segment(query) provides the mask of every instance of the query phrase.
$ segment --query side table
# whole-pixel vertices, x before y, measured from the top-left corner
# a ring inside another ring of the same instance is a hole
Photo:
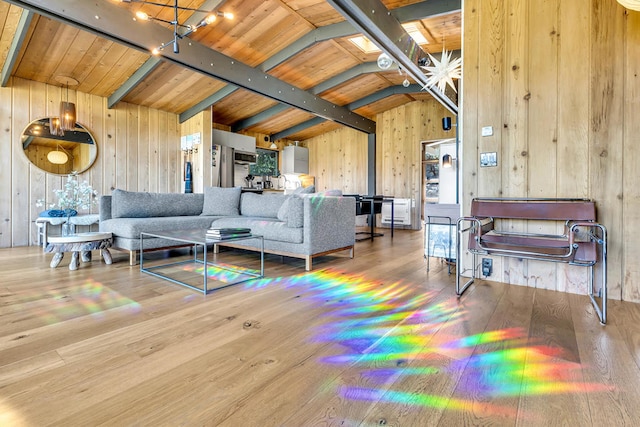
[[[60,225],[66,221],[66,217],[38,217],[35,221],[37,228],[37,241],[38,245],[42,245],[43,249],[46,248],[48,241],[48,236],[47,225]],[[85,215],[78,215],[70,217],[70,223],[75,225],[88,226],[99,223],[99,214],[89,214]]]
[[[112,232],[88,232],[86,233],[80,233],[68,236],[53,236],[48,238],[48,242],[45,248],[45,252],[51,252],[55,253],[50,264],[51,269],[57,267],[64,256],[64,252],[72,252],[72,257],[69,266],[69,270],[78,270],[80,254],[83,262],[87,262],[91,261],[91,250],[100,249],[104,260],[107,265],[112,264],[112,258],[108,248],[112,245]]]

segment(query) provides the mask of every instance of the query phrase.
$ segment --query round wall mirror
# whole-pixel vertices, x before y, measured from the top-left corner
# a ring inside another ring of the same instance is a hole
[[[37,119],[31,122],[23,132],[21,140],[22,148],[27,158],[34,166],[48,173],[66,175],[74,171],[80,173],[88,169],[94,162],[97,156],[97,145],[92,135],[85,127],[77,122],[73,130],[67,131],[61,131],[57,117]]]

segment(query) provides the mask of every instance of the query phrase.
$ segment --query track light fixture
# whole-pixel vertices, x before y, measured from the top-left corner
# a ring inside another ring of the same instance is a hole
[[[156,17],[151,16],[145,12],[139,10],[135,15],[138,20],[151,20],[158,21],[173,25],[173,39],[153,49],[152,54],[157,55],[167,47],[172,45],[174,54],[179,54],[179,45],[178,41],[183,38],[188,36],[202,27],[210,24],[216,21],[217,17],[222,17],[228,19],[233,19],[233,14],[219,11],[211,11],[179,6],[178,0],[174,0],[174,4],[172,5],[142,0],[118,0],[119,2],[128,3],[138,3],[146,5],[151,5],[159,7],[169,7],[173,8],[174,14],[174,19],[170,21]],[[207,14],[207,16],[196,24],[192,25],[181,24],[178,20],[179,11],[189,11]],[[182,32],[178,31],[183,28]]]

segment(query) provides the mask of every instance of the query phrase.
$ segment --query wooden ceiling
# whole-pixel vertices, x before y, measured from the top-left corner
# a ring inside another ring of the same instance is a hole
[[[71,76],[79,82],[76,90],[109,98],[110,102],[123,101],[180,114],[182,120],[212,104],[214,121],[240,131],[282,136],[291,140],[304,140],[343,125],[317,120],[313,126],[305,125],[314,115],[242,88],[234,88],[225,82],[110,39],[62,22],[58,17],[52,18],[33,13],[25,26],[19,23],[24,10],[11,0],[0,1],[0,65],[13,62],[9,75],[60,86],[57,76]],[[379,53],[364,53],[348,39],[359,34],[355,29],[347,36],[336,30],[346,19],[325,0],[180,0],[181,7],[214,9],[235,14],[233,20],[219,19],[180,41],[181,46],[194,41],[338,106],[346,106],[357,114],[373,120],[378,113],[430,95],[419,89],[401,90],[404,77],[396,68],[385,72],[374,66]],[[461,51],[461,18],[460,1],[442,0],[381,0],[389,11],[400,11],[409,6],[431,6],[436,4],[449,11],[412,20],[428,42],[422,50],[435,54],[441,53],[444,43],[447,50]],[[110,0],[96,0],[96,2],[74,2],[74,7],[92,8],[94,3],[109,3],[108,7],[125,8],[132,18],[138,9],[165,20],[172,20],[173,8]],[[131,21],[121,24],[123,40],[130,32],[145,31],[147,25],[170,25],[156,22]],[[301,39],[317,34],[318,40],[299,47]],[[193,12],[183,10],[178,17],[181,24],[189,19]],[[327,30],[331,38],[321,38],[319,30]],[[167,0],[155,0],[159,3],[174,4]]]

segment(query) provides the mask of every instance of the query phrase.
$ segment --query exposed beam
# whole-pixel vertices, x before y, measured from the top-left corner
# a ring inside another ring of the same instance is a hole
[[[401,85],[389,87],[350,103],[346,107],[353,110],[378,101],[387,97],[400,94],[404,94],[420,92],[422,91],[422,86],[417,84],[412,84],[407,87]],[[288,136],[309,128],[323,122],[325,120],[316,120],[319,118],[314,118],[303,122],[270,136],[272,140],[282,139]]]
[[[225,86],[220,90],[211,96],[191,107],[187,110],[180,114],[179,118],[179,122],[182,123],[198,114],[204,110],[210,107],[217,102],[237,90],[239,86],[232,85],[230,84]]]
[[[321,93],[331,88],[341,85],[351,79],[363,74],[373,73],[381,71],[376,62],[370,62],[368,63],[363,63],[355,66],[319,84],[310,90],[312,93],[317,94]]]
[[[160,65],[162,61],[158,57],[152,56],[139,68],[117,89],[108,97],[108,108],[112,108],[121,100],[153,71]]]
[[[18,25],[7,54],[0,77],[0,83],[2,87],[6,87],[12,72],[29,29],[34,14],[29,10],[23,10],[19,19]]]
[[[272,135],[270,137],[271,140],[274,141],[285,138],[290,135],[300,132],[311,127],[322,123],[326,121],[326,119],[319,117],[314,118],[306,121],[287,129]]]
[[[338,23],[329,25],[315,29],[304,35],[262,63],[260,67],[264,72],[272,69],[304,50],[317,43],[333,39],[357,34],[359,32],[350,22],[344,21]]]
[[[291,107],[282,104],[278,104],[244,120],[241,120],[233,124],[231,127],[232,132],[237,132],[259,123],[285,111]]]
[[[344,21],[339,23],[329,25],[315,29],[304,35],[268,59],[259,66],[264,71],[269,71],[314,44],[334,38],[339,38],[360,33],[349,21]],[[418,20],[449,13],[461,10],[461,0],[430,0],[394,9],[390,11],[391,15],[401,22],[406,22]],[[209,99],[221,99],[216,93],[202,102],[205,109],[215,103]],[[322,90],[314,92],[319,94]],[[196,111],[192,116],[200,112]]]
[[[349,104],[347,106],[349,109],[354,110],[373,103],[383,99],[394,95],[414,93],[421,92],[423,86],[416,84],[410,84],[409,86],[405,87],[401,85],[389,87],[364,97]]]
[[[211,49],[194,40],[181,44],[181,53],[175,54],[171,49],[165,49],[161,53],[165,60],[180,66],[237,86],[285,104],[311,113],[366,133],[375,132],[375,122],[352,112],[346,108],[329,102],[314,95]],[[41,14],[116,41],[130,47],[147,52],[156,45],[158,40],[167,40],[173,37],[173,32],[167,28],[150,22],[138,22],[134,30],[131,29],[131,18],[128,10],[119,7],[106,1],[96,2],[88,2],[84,0],[69,0],[62,2],[53,2],[45,0],[8,0],[9,2]]]
[[[357,4],[352,0],[327,0],[331,5],[366,36],[384,51],[397,61],[406,73],[415,81],[422,85],[425,89],[429,93],[452,113],[457,114],[458,108],[449,98],[436,88],[427,87],[427,78],[417,61],[427,55],[405,30],[396,18],[392,16],[380,0],[358,0]],[[448,0],[453,4],[457,4],[459,10],[462,0]]]

